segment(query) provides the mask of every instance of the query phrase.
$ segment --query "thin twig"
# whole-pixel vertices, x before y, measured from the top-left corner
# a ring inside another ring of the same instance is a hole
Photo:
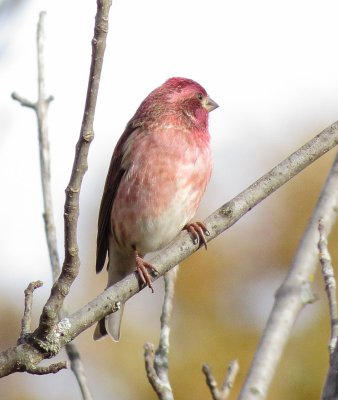
[[[325,230],[324,225],[321,218],[318,223],[319,239],[318,244],[319,254],[319,258],[323,277],[324,277],[326,293],[328,298],[330,315],[331,327],[331,335],[329,345],[329,353],[332,354],[335,348],[337,343],[338,333],[338,311],[337,302],[336,283],[333,266],[332,267],[331,257],[328,250],[327,236]]]
[[[37,32],[37,52],[38,74],[38,99],[35,103],[23,98],[14,92],[12,95],[13,99],[19,101],[21,105],[31,108],[35,111],[38,125],[38,135],[40,162],[41,179],[44,209],[44,216],[45,231],[52,273],[54,283],[59,276],[61,270],[57,247],[57,240],[53,209],[51,183],[50,150],[48,132],[48,107],[53,98],[52,96],[46,96],[44,67],[45,21],[46,13],[40,11]],[[78,351],[75,344],[67,344],[65,348],[71,364],[71,368],[77,380],[84,400],[91,400],[92,398],[87,384],[83,365]],[[69,314],[64,304],[59,313],[59,319]],[[57,372],[55,366],[46,368],[41,370],[45,374],[49,369],[52,373]],[[32,368],[35,372],[39,370],[38,368]],[[25,325],[26,334],[31,332],[27,330]]]
[[[12,98],[20,102],[22,106],[32,108],[35,112],[37,118],[38,128],[39,153],[40,159],[40,168],[42,189],[44,209],[44,215],[45,231],[52,271],[53,281],[57,279],[60,273],[60,264],[57,249],[57,245],[56,232],[53,213],[53,209],[51,189],[50,158],[50,151],[48,133],[48,111],[49,105],[53,98],[52,96],[46,96],[45,87],[44,64],[44,52],[45,32],[44,27],[46,12],[40,12],[37,31],[37,52],[38,74],[38,101],[32,102],[20,96],[16,93],[12,93]]]
[[[48,106],[53,97],[51,96],[47,97],[45,89],[44,45],[45,41],[44,24],[46,13],[41,12],[39,20],[37,33],[38,83],[38,100],[36,104],[36,112],[38,121],[39,139],[40,164],[42,188],[44,207],[44,216],[45,230],[53,278],[53,283],[57,280],[61,271],[57,245],[57,239],[52,201],[51,178],[50,150],[48,132],[47,116]],[[66,352],[70,361],[70,365],[79,385],[84,400],[91,400],[92,396],[90,392],[86,378],[83,364],[79,352],[74,343],[65,345]],[[64,303],[59,313],[59,319],[69,314],[65,304]]]
[[[213,375],[210,367],[206,364],[203,365],[202,370],[206,378],[206,382],[210,390],[213,400],[226,400],[228,399],[235,380],[239,370],[239,364],[237,360],[234,360],[229,363],[228,372],[220,389],[219,388],[216,380]]]
[[[21,106],[34,109],[35,111],[36,107],[36,103],[34,103],[25,98],[21,97],[20,95],[15,92],[14,91],[11,95],[12,99],[18,101],[21,105]]]
[[[34,281],[36,282],[31,282],[25,290],[24,292],[25,296],[24,314],[22,320],[21,327],[21,331],[20,338],[24,338],[27,334],[31,333],[31,318],[33,299],[33,294],[34,290],[42,286],[44,282],[40,281]]]
[[[157,395],[160,400],[173,400],[173,395],[168,372],[168,360],[170,345],[170,327],[173,305],[173,301],[175,290],[175,284],[178,270],[178,266],[177,266],[164,275],[165,291],[164,299],[161,316],[161,326],[159,344],[158,348],[154,354],[154,346],[148,342],[144,346],[144,351],[145,365],[148,379]]]
[[[76,148],[72,172],[69,183],[66,189],[66,197],[64,209],[65,241],[65,257],[61,273],[59,277],[52,287],[51,294],[44,307],[40,319],[40,323],[35,336],[40,340],[44,340],[52,330],[57,322],[58,314],[69,291],[71,286],[78,274],[80,263],[78,252],[77,233],[77,225],[79,213],[79,197],[83,178],[88,168],[87,158],[90,145],[94,137],[93,123],[105,48],[108,29],[108,17],[111,4],[111,0],[97,0],[97,12],[95,20],[94,37],[92,41],[92,56],[85,107],[79,139]]]
[[[330,360],[329,367],[325,382],[322,393],[321,399],[324,400],[336,400],[338,397],[338,347],[336,342],[336,346],[333,352],[330,356]]]
[[[324,224],[321,217],[318,224],[319,236],[318,246],[319,254],[319,258],[321,266],[322,274],[324,278],[325,286],[329,305],[331,328],[331,332],[329,344],[329,368],[323,390],[322,397],[323,400],[336,400],[338,397],[338,348],[337,344],[338,330],[338,314],[337,303],[336,282],[330,254],[328,248],[327,237]]]
[[[157,394],[159,397],[164,390],[163,385],[161,380],[158,376],[154,366],[155,355],[155,351],[154,346],[152,343],[145,343],[144,346],[144,353],[145,367],[147,375],[147,377],[154,390]]]
[[[66,361],[60,362],[46,366],[36,366],[32,365],[31,367],[26,369],[25,372],[35,375],[39,375],[54,374],[59,372],[60,370],[69,368],[68,367],[68,363]]]
[[[178,270],[179,266],[177,266],[164,275],[164,282],[165,288],[164,299],[160,321],[161,323],[160,336],[158,349],[156,350],[155,357],[155,367],[158,375],[161,379],[169,384],[168,371],[168,359],[170,347],[170,325],[172,316],[174,295],[175,295],[175,285],[177,277]]]
[[[85,371],[79,352],[75,344],[73,342],[65,344],[65,348],[70,362],[70,367],[74,374],[77,380],[82,396],[83,400],[91,400],[93,397],[90,391]]]
[[[267,323],[238,400],[262,400],[266,398],[267,392],[296,318],[305,305],[313,301],[314,297],[311,287],[311,281],[316,269],[318,258],[317,244],[318,240],[318,221],[321,216],[328,232],[330,231],[336,218],[338,201],[338,157],[337,155],[307,227],[304,233],[290,267],[287,277],[276,293],[275,301]]]
[[[60,264],[57,249],[57,245],[56,232],[53,213],[52,195],[51,191],[50,156],[50,151],[48,133],[48,107],[52,99],[52,96],[47,97],[45,89],[44,62],[44,53],[45,33],[44,24],[46,13],[41,11],[39,18],[37,33],[37,51],[38,73],[38,98],[35,109],[38,122],[39,142],[40,164],[41,180],[43,197],[45,230],[50,260],[52,269],[53,281],[55,281],[59,275],[60,271]]]

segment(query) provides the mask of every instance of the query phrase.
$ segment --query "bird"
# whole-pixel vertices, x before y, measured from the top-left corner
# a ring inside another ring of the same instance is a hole
[[[161,249],[173,240],[183,229],[187,229],[195,243],[206,244],[205,235],[210,234],[202,222],[190,222],[196,212],[211,176],[212,166],[212,156],[208,126],[208,117],[210,112],[218,107],[217,103],[209,97],[205,89],[193,79],[174,77],[167,80],[146,97],[128,123],[113,152],[104,188],[99,212],[96,255],[96,272],[98,273],[104,268],[107,257],[108,281],[107,287],[112,286],[136,269],[142,284],[148,286],[152,291],[151,274],[157,270],[143,258],[146,254]],[[121,304],[120,309],[99,321],[93,336],[96,341],[107,334],[115,341],[119,341],[121,320],[125,304]]]

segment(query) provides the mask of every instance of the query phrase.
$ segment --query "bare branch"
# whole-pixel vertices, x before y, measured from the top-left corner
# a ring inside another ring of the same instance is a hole
[[[149,381],[151,385],[155,391],[159,399],[167,399],[173,400],[170,384],[169,388],[160,378],[157,374],[155,367],[155,351],[153,343],[145,343],[144,348],[144,358],[147,375]],[[165,397],[167,395],[170,397]]]
[[[336,286],[336,282],[334,274],[334,270],[331,261],[331,257],[328,250],[327,237],[322,219],[320,219],[318,224],[319,236],[318,246],[319,252],[319,257],[322,273],[325,283],[325,287],[329,304],[331,327],[331,332],[329,344],[329,363],[330,365],[323,390],[322,399],[325,400],[335,400],[338,396],[338,349],[337,345],[338,329],[338,316]]]
[[[44,206],[44,215],[45,229],[50,261],[52,270],[53,282],[57,280],[60,274],[60,264],[57,246],[57,240],[53,209],[51,183],[50,151],[48,134],[47,115],[49,102],[54,98],[52,96],[46,97],[45,85],[44,62],[44,45],[45,41],[44,24],[46,13],[41,11],[37,30],[38,82],[38,100],[36,106],[36,111],[38,122],[41,178]],[[65,345],[66,351],[71,364],[71,368],[77,380],[84,400],[91,400],[92,398],[86,379],[83,364],[79,352],[74,343]],[[64,303],[59,312],[59,318],[69,314]]]
[[[40,162],[40,168],[42,189],[44,208],[44,215],[45,229],[48,248],[52,270],[53,282],[57,279],[60,273],[60,264],[57,249],[57,245],[56,232],[53,213],[53,209],[51,189],[50,158],[50,153],[47,122],[49,104],[53,98],[52,96],[47,97],[45,93],[44,58],[44,43],[45,39],[44,24],[46,13],[40,11],[37,32],[37,40],[38,80],[38,98],[37,102],[32,102],[22,97],[15,93],[12,93],[12,98],[20,102],[21,105],[31,108],[35,111],[37,119],[38,129],[39,150]]]
[[[317,204],[301,240],[285,280],[276,293],[275,302],[271,312],[253,361],[239,397],[240,400],[261,400],[266,398],[268,389],[296,318],[303,307],[314,299],[310,283],[316,268],[318,257],[317,249],[318,235],[318,220],[322,217],[329,233],[336,218],[338,197],[338,155],[334,162]]]
[[[78,254],[77,233],[77,224],[79,212],[79,198],[81,186],[84,175],[87,170],[87,157],[90,144],[94,137],[93,127],[93,123],[98,91],[102,67],[108,28],[108,17],[111,4],[111,0],[97,0],[97,12],[95,21],[94,36],[92,43],[92,55],[90,72],[84,114],[79,138],[76,148],[74,163],[69,183],[66,190],[66,195],[64,215],[65,225],[65,259],[63,265],[61,274],[54,284],[49,298],[43,309],[40,319],[40,324],[36,332],[36,337],[40,340],[44,340],[52,330],[55,325],[58,321],[58,314],[61,309],[64,300],[70,289],[70,287],[77,275],[79,270],[80,262]]]
[[[168,358],[170,346],[170,326],[172,314],[173,307],[173,303],[175,291],[175,285],[179,266],[177,266],[164,275],[164,280],[165,290],[164,299],[161,316],[161,325],[159,345],[157,350],[155,354],[155,366],[158,376],[170,386],[169,382],[168,371]]]
[[[213,239],[236,222],[247,212],[270,194],[277,189],[325,152],[336,145],[338,138],[338,124],[335,123],[314,138],[233,199],[218,209],[204,221],[210,233],[208,241]],[[70,341],[84,330],[116,309],[115,304],[120,301],[124,302],[140,291],[139,282],[136,273],[132,273],[114,285],[106,289],[105,291],[75,313],[69,316],[68,320],[71,327],[63,337]],[[149,261],[155,266],[158,272],[156,279],[163,275],[198,249],[198,245],[193,244],[188,233],[182,232],[175,240]]]
[[[25,290],[25,302],[24,315],[22,321],[22,327],[20,337],[17,344],[21,344],[25,343],[27,337],[31,332],[31,317],[33,298],[33,294],[34,290],[42,286],[44,282],[40,281],[34,281],[36,282],[31,282]],[[44,375],[52,373],[56,373],[63,369],[68,368],[68,363],[64,361],[46,366],[38,366],[28,358],[22,366],[19,362],[17,365],[18,370],[24,371],[31,374],[38,375]]]
[[[75,344],[73,343],[66,343],[65,347],[68,357],[70,361],[70,367],[74,374],[77,380],[82,396],[83,400],[90,400],[93,398],[89,388],[83,364],[79,353]]]
[[[161,325],[159,345],[154,355],[154,346],[148,342],[144,346],[145,353],[144,354],[146,370],[148,379],[158,396],[159,400],[173,400],[173,395],[168,373],[168,360],[170,344],[169,345],[170,331],[170,323],[172,314],[174,293],[175,293],[175,286],[178,270],[178,265],[164,275],[165,291],[164,299],[161,316]]]
[[[210,390],[213,400],[226,400],[228,399],[235,380],[239,370],[239,365],[237,359],[230,362],[228,368],[228,372],[220,389],[218,389],[218,385],[216,380],[213,375],[210,367],[206,364],[203,365],[202,370],[206,378],[206,382]]]
[[[47,98],[45,88],[44,59],[44,54],[45,32],[44,25],[46,13],[40,11],[37,32],[37,52],[38,74],[38,99],[36,103],[31,102],[14,93],[12,94],[12,98],[19,101],[22,106],[26,106],[34,109],[37,118],[39,146],[41,179],[44,209],[44,215],[45,231],[51,266],[53,279],[53,283],[58,279],[61,270],[57,247],[57,241],[56,230],[54,220],[51,185],[50,150],[48,134],[48,108],[49,104],[53,99],[52,95]],[[71,363],[71,368],[78,382],[84,400],[91,400],[92,398],[85,378],[84,369],[80,356],[75,344],[67,344],[65,347],[69,359]],[[25,314],[22,323],[22,328],[21,341],[24,340],[24,335],[31,332],[30,327],[30,311],[32,299],[32,293],[29,292],[30,287],[25,291],[26,301]],[[27,372],[38,374],[54,373],[66,367],[59,363],[46,368],[33,366]],[[65,303],[59,312],[60,319],[68,314]],[[30,302],[28,305],[27,301],[27,297]]]
[[[33,294],[34,290],[42,286],[44,282],[40,281],[34,281],[36,282],[31,282],[25,290],[25,299],[24,314],[22,320],[21,327],[21,331],[20,338],[24,338],[27,334],[31,333],[31,316],[33,300]]]
[[[33,365],[25,370],[25,372],[35,375],[39,375],[54,374],[59,372],[60,370],[68,368],[68,364],[65,360],[64,362],[55,363],[45,367],[46,366],[35,366]]]
[[[45,39],[44,24],[46,13],[42,11],[40,14],[37,33],[37,46],[38,50],[37,54],[38,60],[38,99],[36,109],[38,123],[39,139],[40,165],[42,189],[44,206],[44,215],[45,229],[48,248],[52,270],[53,280],[55,282],[60,273],[60,263],[57,248],[56,230],[54,221],[51,186],[50,157],[50,148],[49,143],[47,119],[48,115],[48,107],[51,97],[47,98],[45,91],[44,60],[44,45]]]
[[[336,346],[333,352],[330,356],[330,364],[326,379],[323,390],[321,399],[324,400],[336,400],[338,397],[338,347],[336,342]]]
[[[38,62],[38,98],[36,112],[38,121],[39,141],[40,163],[41,180],[44,206],[44,220],[47,243],[52,270],[53,282],[55,282],[60,273],[60,263],[57,248],[57,242],[53,211],[51,184],[50,159],[50,148],[49,143],[47,119],[48,113],[48,107],[51,100],[52,96],[47,97],[45,90],[44,61],[44,45],[45,39],[44,24],[46,13],[41,11],[38,25],[37,36],[37,46],[38,50],[37,54]]]
[[[338,313],[336,291],[336,283],[333,266],[332,267],[331,257],[328,250],[327,243],[327,238],[325,229],[321,218],[318,225],[319,235],[318,247],[319,251],[319,257],[321,268],[325,283],[325,287],[327,294],[329,304],[331,327],[331,337],[329,345],[329,353],[332,354],[335,348],[337,343],[338,333]]]
[[[15,92],[14,91],[11,95],[12,99],[17,101],[22,105],[20,106],[31,108],[35,110],[36,108],[36,103],[34,103],[25,98],[22,97]]]

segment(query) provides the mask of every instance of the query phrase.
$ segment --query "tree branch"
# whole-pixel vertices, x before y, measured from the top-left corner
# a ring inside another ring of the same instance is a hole
[[[312,302],[314,298],[310,284],[311,278],[315,273],[318,257],[317,249],[318,235],[318,221],[321,217],[329,233],[336,218],[338,197],[338,155],[332,167],[317,204],[302,238],[289,270],[287,277],[276,293],[274,304],[253,361],[239,397],[240,400],[261,400],[266,398],[267,392],[282,353],[296,318],[305,305]]]
[[[18,344],[17,348],[12,348],[4,352],[0,356],[0,371],[9,367],[15,368],[16,371],[23,371],[35,375],[42,375],[59,372],[62,369],[68,368],[67,362],[61,362],[47,366],[38,366],[33,358],[29,357],[29,352],[27,353],[19,351],[18,353],[19,357],[15,361],[7,356],[16,351],[22,347],[25,348],[27,339],[31,332],[31,315],[34,290],[42,286],[43,285],[42,281],[37,281],[35,282],[31,282],[25,290],[25,302],[24,313],[22,321],[22,327],[20,337],[17,342]]]
[[[19,370],[18,366],[24,365],[27,355],[37,364],[43,359],[57,354],[62,347],[96,322],[116,310],[116,304],[120,301],[124,302],[141,290],[136,273],[132,273],[105,291],[72,315],[49,327],[49,333],[42,335],[45,325],[33,333],[29,342],[9,349],[0,354],[0,377],[7,375]],[[338,123],[336,122],[307,143],[233,199],[218,209],[204,221],[210,233],[206,240],[210,241],[231,226],[256,205],[329,150],[338,144]],[[193,243],[188,233],[182,232],[174,241],[149,261],[155,266],[158,272],[156,279],[163,275],[198,249],[198,245]],[[324,218],[325,224],[332,212],[337,196],[333,198],[324,191],[321,197],[321,203],[330,205],[323,206],[323,210],[328,210]],[[309,275],[302,273],[297,278],[298,270],[289,274],[291,278],[296,274],[296,280],[301,282],[301,289],[307,286]],[[62,294],[63,285],[69,269],[67,264],[60,285],[56,286]],[[304,263],[307,264],[308,259],[306,250],[302,255]],[[300,255],[297,255],[294,263],[299,264]],[[285,305],[278,302],[279,308]],[[284,292],[290,286],[284,286]],[[273,351],[279,353],[274,346]],[[296,293],[300,292],[297,285]],[[279,290],[280,297],[283,290]],[[64,298],[64,293],[59,296]],[[309,249],[308,244],[304,248]],[[319,217],[317,215],[316,224]],[[69,277],[73,277],[72,272]]]
[[[48,108],[49,104],[53,98],[52,96],[47,97],[45,90],[44,61],[44,47],[45,39],[44,24],[46,13],[41,11],[39,18],[37,34],[37,41],[38,81],[38,98],[35,109],[38,123],[39,142],[40,164],[41,179],[44,209],[44,220],[47,243],[52,270],[53,282],[55,282],[60,273],[60,264],[57,249],[57,242],[53,211],[51,184],[50,161],[50,150],[48,134]]]
[[[25,299],[24,314],[22,320],[21,327],[21,331],[20,338],[24,338],[27,334],[31,333],[31,316],[33,300],[33,293],[35,290],[43,285],[43,281],[34,281],[36,282],[31,282],[25,290]]]
[[[336,282],[330,254],[328,250],[327,236],[325,230],[322,220],[320,218],[318,225],[319,237],[318,246],[319,254],[319,258],[321,266],[322,274],[324,278],[325,283],[325,287],[327,294],[329,305],[330,316],[331,326],[331,334],[329,346],[329,353],[332,354],[335,348],[337,343],[338,333],[338,313],[336,291]]]
[[[57,245],[56,232],[53,213],[53,207],[51,189],[50,156],[50,150],[48,134],[48,111],[49,105],[53,98],[52,96],[46,96],[45,87],[44,64],[44,46],[45,38],[44,23],[47,12],[40,12],[37,31],[37,51],[38,73],[38,101],[32,102],[23,98],[16,93],[12,93],[12,98],[18,101],[23,106],[34,109],[37,118],[40,164],[40,168],[42,189],[44,209],[44,215],[45,231],[52,271],[53,281],[56,281],[60,273],[60,264],[57,249]]]
[[[73,167],[69,183],[66,190],[66,196],[64,212],[65,230],[65,258],[60,276],[56,281],[52,287],[51,294],[44,307],[40,319],[40,323],[35,335],[39,340],[43,340],[52,330],[55,325],[58,321],[58,314],[69,291],[71,286],[77,275],[79,270],[80,262],[78,254],[77,233],[77,224],[79,212],[79,198],[81,186],[84,175],[87,170],[87,157],[90,144],[94,137],[93,126],[94,116],[101,73],[108,29],[108,17],[111,4],[111,0],[97,0],[97,12],[95,21],[94,36],[92,43],[92,55],[86,102],[80,134],[76,149]]]
[[[21,106],[34,109],[35,111],[36,107],[36,103],[32,102],[27,99],[22,97],[18,94],[15,92],[14,91],[11,95],[12,99],[18,101],[21,105]]]
[[[331,257],[328,250],[327,243],[327,236],[321,219],[318,224],[319,236],[318,246],[319,252],[319,257],[327,295],[329,304],[331,328],[331,332],[329,344],[329,368],[322,394],[322,400],[335,400],[338,396],[338,349],[337,345],[338,329],[338,315],[336,291],[336,282],[334,274],[334,270],[331,261]]]
[[[169,345],[170,331],[170,324],[173,306],[173,301],[175,289],[175,284],[179,267],[177,266],[164,275],[165,293],[161,316],[161,325],[159,345],[155,353],[154,352],[154,346],[150,343],[146,343],[144,346],[145,353],[144,354],[146,371],[148,379],[160,400],[172,400],[174,399],[168,373],[168,360],[170,344]]]
[[[61,362],[60,362],[46,366],[39,366],[31,365],[31,367],[26,368],[25,372],[29,373],[33,375],[41,375],[54,374],[59,372],[60,370],[69,368],[68,367],[68,363],[65,361]]]
[[[230,362],[228,368],[228,372],[225,378],[221,388],[219,390],[217,382],[212,373],[210,367],[206,364],[203,365],[202,370],[206,378],[206,381],[211,393],[213,400],[226,400],[228,399],[235,380],[239,370],[239,365],[236,359]]]
[[[90,400],[93,398],[88,384],[83,363],[82,362],[81,357],[76,345],[72,342],[66,344],[65,347],[70,363],[70,367],[74,374],[78,383],[82,396],[83,400]]]
[[[44,210],[44,220],[46,237],[52,272],[53,282],[57,280],[60,274],[60,264],[57,246],[57,240],[52,201],[50,155],[50,150],[48,134],[48,106],[53,99],[52,95],[47,98],[45,88],[44,58],[45,29],[44,29],[46,13],[40,11],[37,32],[37,53],[38,75],[38,99],[35,103],[23,98],[14,92],[11,97],[20,102],[21,105],[31,108],[35,111],[38,125],[38,135],[40,162],[40,168]],[[84,400],[91,400],[92,398],[87,382],[81,358],[75,344],[72,343],[65,346],[66,351],[71,364],[71,368],[77,380]],[[30,318],[33,290],[37,287],[42,285],[42,282],[31,283],[25,292],[25,313],[22,322],[22,330],[20,342],[24,340],[26,334],[31,332],[30,327]],[[39,368],[35,367],[30,369],[36,374],[41,374],[54,373],[61,369],[66,367],[65,363],[59,364],[48,367]],[[58,314],[59,319],[69,314],[64,303]]]

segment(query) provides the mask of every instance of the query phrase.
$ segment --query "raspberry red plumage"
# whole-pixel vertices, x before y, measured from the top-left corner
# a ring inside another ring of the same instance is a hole
[[[112,285],[135,269],[135,257],[143,257],[146,253],[160,249],[170,242],[190,220],[195,213],[210,177],[212,165],[211,161],[210,138],[208,131],[208,113],[218,105],[209,98],[204,88],[192,80],[183,78],[171,78],[148,95],[129,122],[114,151],[105,186],[100,209],[98,228],[96,268],[98,272],[102,269],[108,252],[108,286]],[[106,317],[106,328],[115,341],[119,339],[119,327],[123,310]],[[98,338],[105,333],[102,323],[97,329],[93,337]]]

